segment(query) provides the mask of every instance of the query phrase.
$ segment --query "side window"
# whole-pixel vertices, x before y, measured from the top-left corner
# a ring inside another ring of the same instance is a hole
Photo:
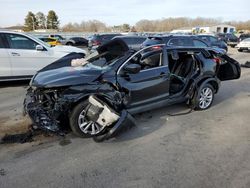
[[[168,43],[168,46],[178,46],[179,44],[179,39],[175,38],[171,39],[170,39]]]
[[[150,53],[145,53],[143,54],[139,53],[130,60],[127,64],[137,64],[141,65],[141,71],[157,67],[162,66],[163,64],[162,52],[154,53],[148,52]]]
[[[199,40],[195,40],[197,39],[193,40],[194,46],[197,47],[208,47],[206,46],[208,45],[203,42]]]
[[[134,39],[132,38],[127,38],[127,44],[129,45],[133,45],[134,43]]]
[[[162,53],[156,53],[158,54],[154,54],[149,56],[143,57],[143,55],[140,61],[140,65],[142,66],[142,70],[144,70],[157,67],[162,66]]]
[[[186,38],[180,38],[179,40],[179,44],[177,45],[182,46],[192,46],[192,43],[190,39]]]
[[[208,42],[209,42],[208,38],[204,36],[201,36],[200,38],[205,41]]]
[[[31,50],[35,50],[36,48],[37,43],[30,39],[24,36],[16,34],[6,34],[7,39],[9,43],[11,49],[22,49]]]
[[[0,48],[5,48],[4,42],[2,37],[3,37],[0,33]]]
[[[209,37],[210,41],[213,42],[217,42],[217,39],[214,37]]]

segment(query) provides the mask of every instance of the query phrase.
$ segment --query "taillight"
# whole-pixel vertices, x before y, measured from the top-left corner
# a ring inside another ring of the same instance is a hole
[[[156,46],[152,47],[152,49],[156,50],[161,49],[161,46]]]
[[[93,41],[92,44],[94,46],[95,46],[101,45],[101,42],[96,40],[97,41]]]
[[[222,63],[220,62],[222,61],[218,58],[213,58],[213,61],[218,64]]]

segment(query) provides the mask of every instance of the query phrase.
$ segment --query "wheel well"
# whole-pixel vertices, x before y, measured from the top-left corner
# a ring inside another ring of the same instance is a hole
[[[208,82],[208,83],[212,85],[212,86],[215,90],[215,93],[217,93],[219,88],[219,86],[217,82],[213,80]]]
[[[216,93],[217,93],[219,89],[219,85],[217,81],[215,80],[213,80],[205,81],[210,78],[205,78],[203,79],[200,81],[199,81],[198,85],[199,87],[205,82],[209,84],[214,88],[215,92]]]

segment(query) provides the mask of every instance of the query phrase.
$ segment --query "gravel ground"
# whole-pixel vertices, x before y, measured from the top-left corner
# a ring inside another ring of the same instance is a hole
[[[212,187],[238,187],[250,188],[250,118],[249,114],[250,108],[250,69],[243,69],[241,79],[223,82],[219,92],[215,97],[214,105],[206,111],[196,111],[186,115],[172,117],[166,114],[183,112],[188,110],[185,105],[176,105],[145,113],[136,117],[138,123],[137,126],[126,132],[117,139],[102,143],[96,143],[89,139],[76,138],[70,134],[64,139],[56,137],[38,137],[33,143],[0,145],[0,188],[15,187],[123,187]],[[30,124],[29,120],[22,117],[22,102],[25,92],[26,83],[7,83],[1,85],[0,94],[0,136],[6,133],[22,131]],[[250,53],[237,53],[235,49],[230,49],[229,55],[242,63],[250,59]]]

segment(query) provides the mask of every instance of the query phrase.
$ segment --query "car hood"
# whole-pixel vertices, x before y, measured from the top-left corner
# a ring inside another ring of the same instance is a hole
[[[72,67],[70,63],[72,59],[82,58],[78,51],[78,53],[71,53],[55,62],[45,67],[39,71],[37,73],[33,78],[31,82],[32,86],[48,88],[74,85],[85,84],[90,84],[101,76],[105,72],[109,71],[110,67],[99,67],[89,63],[83,66],[76,67]],[[100,54],[105,52],[109,52],[109,54],[117,56],[121,56],[125,54],[129,49],[125,42],[120,39],[115,39],[97,48],[98,53]],[[54,49],[62,49],[66,46],[59,46]],[[72,47],[68,47],[71,48],[76,48]]]
[[[71,52],[82,53],[86,54],[86,51],[82,49],[76,47],[70,46],[58,45],[54,47],[51,49],[55,52],[58,52],[71,53]]]
[[[49,88],[59,87],[76,85],[83,84],[89,84],[99,78],[105,71],[105,70],[98,69],[96,68],[92,68],[91,66],[85,65],[86,66],[74,67],[68,67],[70,66],[45,71],[39,72],[32,78],[31,85],[36,87]]]

